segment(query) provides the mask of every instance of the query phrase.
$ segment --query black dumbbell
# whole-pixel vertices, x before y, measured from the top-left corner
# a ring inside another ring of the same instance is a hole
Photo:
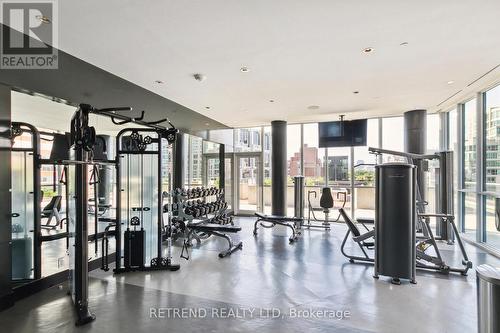
[[[212,212],[213,213],[217,211],[217,202],[213,202],[211,203],[212,209],[211,213]]]

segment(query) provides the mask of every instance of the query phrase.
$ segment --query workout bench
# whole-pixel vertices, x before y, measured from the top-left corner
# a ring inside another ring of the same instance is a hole
[[[300,230],[300,226],[303,220],[302,218],[281,216],[271,215],[266,215],[259,213],[255,213],[255,215],[258,219],[256,221],[254,225],[254,229],[253,233],[255,237],[257,234],[257,230],[259,225],[265,228],[272,228],[277,225],[281,225],[291,229],[292,231],[292,236],[290,236],[289,240],[291,243],[297,240],[299,235],[301,234]],[[268,225],[264,224],[263,222],[267,222],[272,224]]]
[[[224,225],[213,223],[201,223],[197,224],[188,224],[187,227],[189,230],[187,239],[190,246],[192,242],[191,241],[194,237],[199,245],[201,242],[200,238],[196,234],[196,232],[201,232],[206,234],[210,236],[212,235],[218,237],[226,239],[228,243],[228,249],[219,253],[219,257],[222,258],[230,255],[237,250],[242,249],[242,243],[241,241],[236,244],[234,244],[231,238],[225,233],[236,233],[241,231],[241,227],[230,225]]]

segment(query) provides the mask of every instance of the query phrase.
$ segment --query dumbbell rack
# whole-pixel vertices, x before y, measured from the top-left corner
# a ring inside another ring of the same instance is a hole
[[[177,229],[185,239],[184,243],[186,248],[192,246],[193,239],[196,240],[197,244],[201,244],[201,239],[206,239],[212,235],[225,238],[229,243],[229,250],[218,254],[221,257],[231,254],[236,249],[241,249],[241,242],[235,246],[232,244],[232,240],[227,235],[220,233],[220,230],[206,230],[210,226],[219,225],[222,227],[226,225],[225,232],[236,232],[242,229],[234,226],[233,217],[227,213],[227,203],[224,199],[224,191],[215,187],[207,188],[202,188],[198,187],[187,190],[177,188],[174,192],[174,202],[173,211],[175,216],[174,221],[182,223],[183,227]],[[207,228],[201,228],[201,232],[199,227],[204,227],[205,225]],[[190,257],[183,257],[187,259]]]
[[[176,189],[174,194],[175,202],[173,210],[177,212],[176,219],[181,219],[188,225],[195,225],[207,223],[212,223],[224,225],[229,224],[234,226],[233,217],[227,214],[226,212],[228,204],[223,200],[224,190],[215,188],[216,187],[208,188],[199,187],[186,190]],[[193,233],[194,238],[198,241],[205,238],[203,234],[199,235]]]

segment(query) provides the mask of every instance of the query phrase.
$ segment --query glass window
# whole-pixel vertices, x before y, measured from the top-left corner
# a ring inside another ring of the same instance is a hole
[[[367,147],[354,147],[354,175],[355,187],[354,191],[355,195],[355,217],[366,217],[375,218],[375,196],[374,179],[375,177],[374,164],[376,164],[376,155],[370,154],[368,151],[368,147],[379,147],[379,119],[368,119],[367,130]]]
[[[305,192],[306,197],[305,210],[305,216],[307,216],[314,213],[318,219],[324,219],[324,215],[321,210],[314,212],[309,212],[309,205],[314,208],[320,207],[319,200],[321,193],[321,188],[325,186],[325,148],[318,148],[319,139],[318,134],[318,123],[303,124],[304,145],[303,147],[304,163],[303,161],[304,169],[303,174],[305,177]]]
[[[428,154],[434,153],[440,151],[440,123],[439,114],[435,113],[436,114],[428,114],[427,117],[427,138],[426,136],[427,145],[426,149]]]
[[[262,149],[260,135],[261,137],[261,130],[260,126],[255,128],[242,128],[234,130],[234,152],[260,152]]]
[[[233,159],[231,158],[225,158],[224,169],[225,167],[225,197],[224,195],[225,200],[228,204],[228,209],[233,209],[233,204],[232,206],[233,198],[233,182],[232,184],[233,176],[232,163]]]
[[[500,248],[500,198],[492,197],[487,197],[486,200],[486,241],[491,245],[495,246],[497,249]]]
[[[334,203],[336,208],[345,207],[347,212],[350,212],[351,204],[351,171],[350,167],[351,163],[351,147],[337,147],[335,148],[328,148],[327,151],[328,155],[327,164],[328,185],[332,188],[332,194],[334,198]]]
[[[476,193],[465,193],[464,198],[464,221],[465,233],[470,235],[471,239],[475,239],[476,223]]]
[[[288,125],[287,128],[287,212],[289,216],[294,216],[294,186],[293,177],[298,175],[302,175],[301,164],[301,124],[295,124],[293,125]]]
[[[403,152],[404,150],[404,117],[391,117],[389,118],[383,118],[382,123],[382,148],[385,149],[398,151]],[[383,162],[406,162],[406,158],[395,156],[388,154],[383,154]]]
[[[263,195],[264,213],[271,214],[272,208],[272,193],[271,170],[272,164],[271,160],[272,148],[272,131],[270,126],[266,126],[268,127],[264,127],[263,150],[263,173],[264,171],[263,180]]]
[[[464,150],[463,155],[464,185],[465,189],[476,189],[476,146],[477,142],[476,123],[476,98],[464,104],[464,140],[463,148]]]
[[[484,120],[485,142],[485,146],[484,171],[486,186],[486,190],[491,192],[500,193],[500,86],[498,86],[486,92],[485,96],[486,100]]]
[[[430,160],[428,164],[429,172],[425,172],[426,192],[426,201],[428,202],[428,206],[425,208],[427,212],[436,212],[436,179],[439,169],[439,160]],[[440,120],[439,114],[428,114],[426,118],[427,126],[427,131],[426,142],[427,140],[426,153],[431,154],[440,151]],[[431,219],[433,224],[435,219]]]
[[[453,185],[454,191],[454,212],[457,212],[458,202],[458,192],[456,191],[459,187],[458,176],[459,172],[458,165],[458,142],[457,129],[458,123],[457,114],[457,110],[453,108],[448,114],[448,150],[453,151],[453,177],[454,187]]]
[[[203,141],[203,154],[219,154],[220,150],[220,144],[208,141]]]
[[[208,139],[211,141],[224,144],[225,146],[225,152],[228,153],[233,152],[234,136],[233,129],[222,129],[218,130],[210,130],[208,133]]]

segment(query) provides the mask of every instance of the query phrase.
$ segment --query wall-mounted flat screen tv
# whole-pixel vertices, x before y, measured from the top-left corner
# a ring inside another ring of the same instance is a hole
[[[340,147],[363,146],[367,145],[367,119],[362,119],[360,120],[324,122],[318,123],[319,145],[320,148],[333,147]]]

